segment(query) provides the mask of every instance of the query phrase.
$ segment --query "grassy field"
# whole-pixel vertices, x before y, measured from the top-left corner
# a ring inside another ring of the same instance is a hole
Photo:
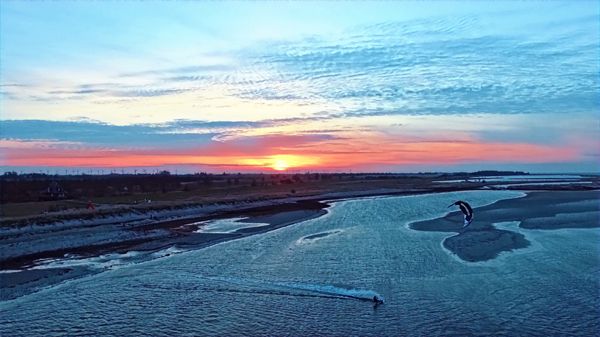
[[[0,204],[2,217],[6,219],[15,218],[33,217],[62,212],[90,212],[86,208],[90,200],[96,207],[103,208],[111,207],[146,208],[156,208],[190,204],[207,204],[219,202],[229,202],[250,201],[281,198],[289,196],[304,196],[317,195],[330,192],[343,192],[371,190],[385,188],[393,189],[406,188],[421,188],[431,185],[431,178],[412,178],[404,177],[377,179],[372,178],[341,177],[343,178],[312,180],[282,180],[286,183],[277,182],[257,183],[253,184],[251,180],[247,178],[237,184],[220,184],[200,185],[191,187],[180,187],[171,191],[161,190],[91,197],[85,196],[65,200],[18,202]]]
[[[34,176],[0,177],[1,188],[0,225],[25,224],[32,221],[50,222],[64,219],[90,217],[134,211],[154,210],[221,203],[234,203],[276,199],[292,196],[320,196],[326,193],[360,193],[385,189],[398,191],[442,191],[483,187],[484,183],[464,182],[470,175],[458,173],[456,174],[415,174],[411,175],[395,174],[287,174],[265,175],[260,174],[184,175],[119,175],[97,176]],[[598,188],[600,180],[597,176],[590,176],[583,179],[588,181],[588,185],[568,187],[570,185],[524,186],[528,189],[589,189]],[[60,200],[38,200],[47,191],[49,184],[59,184],[65,192],[66,197]],[[435,182],[444,178],[459,182],[452,184]],[[86,209],[91,201],[95,206],[95,210]]]

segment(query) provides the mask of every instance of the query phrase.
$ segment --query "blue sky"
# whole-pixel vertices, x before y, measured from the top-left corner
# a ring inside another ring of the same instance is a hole
[[[599,5],[597,1],[557,2],[146,2],[3,1],[0,5],[0,142],[2,167],[37,168],[71,166],[68,159],[78,151],[105,153],[102,158],[88,164],[79,159],[73,166],[115,167],[117,162],[154,166],[182,165],[189,169],[260,169],[268,166],[278,156],[292,156],[299,169],[394,171],[507,167],[540,171],[598,171],[600,129],[599,40]],[[139,161],[139,156],[166,151],[181,153],[181,157]],[[371,163],[339,154],[363,151],[374,155]],[[436,156],[408,156],[413,144]],[[383,143],[389,156],[374,149]],[[451,149],[427,144],[456,144]],[[43,152],[48,160],[33,160]],[[514,157],[504,153],[513,146]],[[478,155],[465,156],[461,149]],[[228,149],[217,155],[215,149]],[[255,148],[239,144],[258,144]]]

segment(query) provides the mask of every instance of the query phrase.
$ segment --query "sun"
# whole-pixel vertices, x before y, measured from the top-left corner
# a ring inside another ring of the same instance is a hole
[[[268,168],[277,171],[286,171],[292,169],[307,169],[311,167],[314,167],[320,163],[319,158],[301,155],[287,154],[277,154],[263,157],[247,158],[241,158],[235,163],[241,165],[258,168]]]
[[[290,167],[290,166],[286,160],[282,159],[276,159],[273,163],[271,167],[275,170],[278,171],[284,171]]]

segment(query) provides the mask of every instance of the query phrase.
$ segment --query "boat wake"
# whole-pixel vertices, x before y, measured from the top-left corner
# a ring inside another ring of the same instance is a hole
[[[204,279],[221,283],[233,284],[246,289],[228,289],[218,288],[214,290],[221,291],[228,290],[238,292],[268,294],[273,294],[293,296],[318,297],[345,299],[354,299],[368,301],[372,301],[375,296],[384,302],[384,297],[380,294],[372,290],[348,288],[339,286],[319,284],[315,284],[295,282],[290,282],[270,281],[244,278],[226,277],[220,277],[198,276]]]

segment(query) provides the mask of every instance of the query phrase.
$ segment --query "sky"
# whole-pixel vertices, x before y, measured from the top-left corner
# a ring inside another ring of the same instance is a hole
[[[279,171],[368,172],[466,171],[493,169],[538,172],[600,172],[600,3],[596,1],[511,1],[357,2],[119,1],[7,1],[0,2],[0,171],[39,172],[95,172],[169,169],[178,172],[275,172]]]

